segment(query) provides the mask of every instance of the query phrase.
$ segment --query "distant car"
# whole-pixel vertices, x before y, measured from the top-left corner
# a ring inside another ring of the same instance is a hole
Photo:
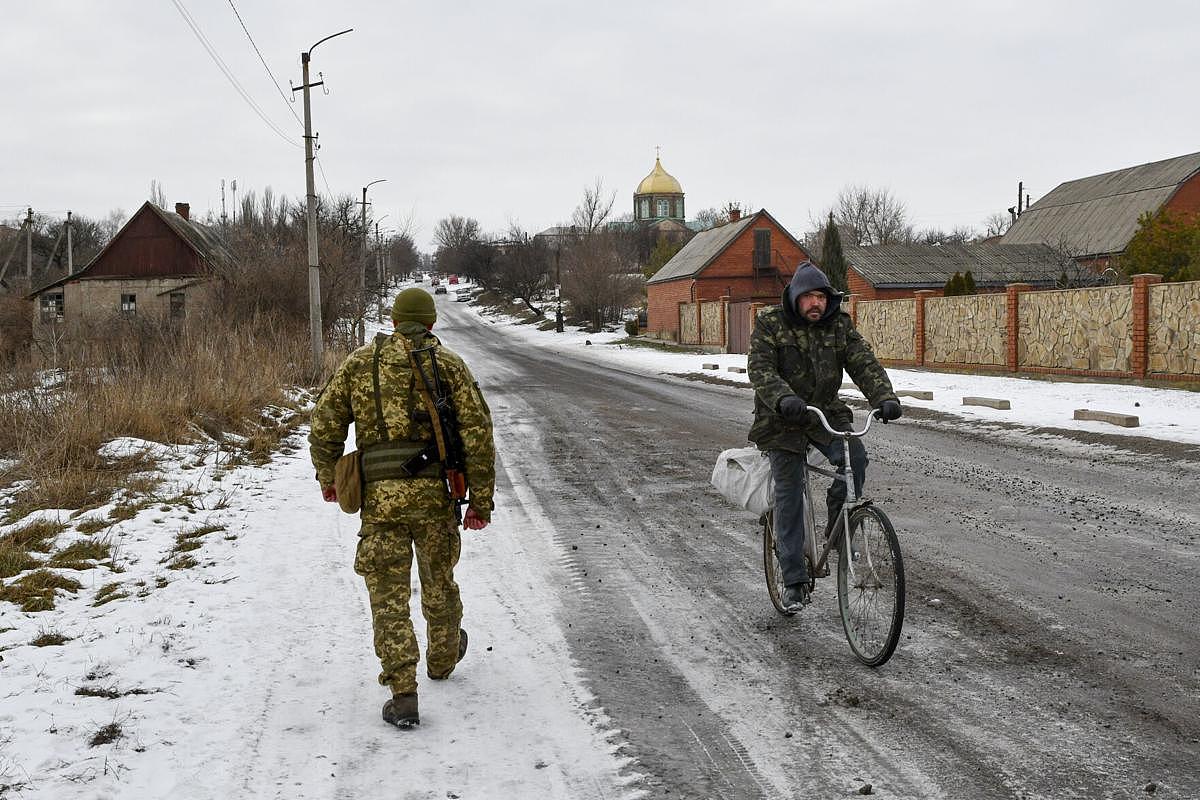
[[[440,285],[440,280],[436,277],[435,277],[431,279],[431,285],[435,286],[435,287]]]
[[[456,294],[455,299],[456,302],[469,302],[471,299],[471,295],[468,291],[460,291]]]
[[[459,283],[459,279],[457,275],[451,275],[448,280],[448,284],[455,285]]]
[[[447,294],[448,292],[447,287],[443,285],[437,285],[434,290],[434,294]]]

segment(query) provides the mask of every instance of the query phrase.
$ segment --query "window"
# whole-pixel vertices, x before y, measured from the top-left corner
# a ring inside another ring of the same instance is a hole
[[[121,294],[120,307],[120,312],[125,315],[132,315],[136,313],[136,294]]]
[[[171,292],[169,296],[170,306],[170,317],[174,319],[181,319],[185,317],[185,293],[181,291]]]
[[[49,293],[41,296],[40,305],[40,314],[42,322],[48,322],[63,321],[64,317],[64,294],[60,292],[58,293]]]
[[[650,202],[648,198],[642,198],[640,201],[640,211],[639,218],[644,219],[648,219],[650,216]]]
[[[754,269],[769,269],[771,260],[771,231],[768,229],[756,229],[754,232],[753,265]]]
[[[670,217],[670,203],[669,199],[663,198],[659,198],[656,202],[657,210],[656,217]]]

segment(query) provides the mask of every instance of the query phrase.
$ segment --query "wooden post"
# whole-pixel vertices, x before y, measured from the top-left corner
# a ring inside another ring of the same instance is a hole
[[[1150,273],[1132,275],[1132,330],[1133,344],[1130,362],[1131,370],[1134,376],[1140,378],[1146,377],[1149,366],[1149,287],[1162,282],[1162,275]]]
[[[846,296],[848,311],[853,324],[857,327],[857,308],[859,300],[859,294],[848,294]]]
[[[729,295],[720,296],[720,325],[722,348],[723,352],[728,353],[729,349],[728,314],[728,305],[731,299]]]
[[[1030,291],[1034,288],[1028,283],[1013,283],[1006,286],[1006,307],[1007,311],[1006,328],[1007,337],[1006,346],[1006,365],[1009,372],[1017,372],[1019,368],[1019,350],[1018,346],[1019,332],[1019,294]]]

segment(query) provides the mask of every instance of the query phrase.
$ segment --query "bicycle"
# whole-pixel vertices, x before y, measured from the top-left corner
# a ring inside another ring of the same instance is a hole
[[[811,461],[806,462],[804,517],[805,537],[804,551],[808,566],[810,594],[818,578],[829,576],[828,560],[833,549],[838,551],[837,581],[839,614],[850,647],[855,656],[866,665],[876,667],[886,663],[896,650],[903,624],[905,593],[903,561],[896,533],[887,515],[869,499],[857,495],[850,466],[849,439],[865,437],[878,413],[870,413],[861,431],[839,431],[832,429],[821,409],[809,407],[830,434],[842,440],[845,468],[844,476]],[[847,499],[819,554],[817,550],[813,484],[814,473],[847,483]],[[797,610],[785,607],[782,601],[783,573],[775,552],[773,508],[761,515],[764,565],[768,590],[773,605],[782,615],[793,616]]]

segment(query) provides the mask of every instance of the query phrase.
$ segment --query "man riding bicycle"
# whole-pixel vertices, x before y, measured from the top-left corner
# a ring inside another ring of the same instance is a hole
[[[777,555],[784,577],[783,605],[792,612],[807,604],[810,578],[804,555],[804,507],[807,447],[814,446],[844,475],[846,467],[841,443],[834,446],[831,437],[808,411],[809,405],[822,409],[834,429],[850,431],[853,419],[851,410],[838,396],[845,370],[885,422],[901,417],[901,408],[887,375],[841,305],[842,294],[833,289],[824,273],[807,260],[799,265],[779,304],[763,310],[756,317],[748,360],[748,373],[755,392],[755,418],[747,438],[768,453],[774,484],[774,513]],[[850,465],[857,493],[862,491],[868,458],[860,438],[850,439]],[[847,494],[846,483],[837,479],[827,491],[828,536],[840,513]]]

